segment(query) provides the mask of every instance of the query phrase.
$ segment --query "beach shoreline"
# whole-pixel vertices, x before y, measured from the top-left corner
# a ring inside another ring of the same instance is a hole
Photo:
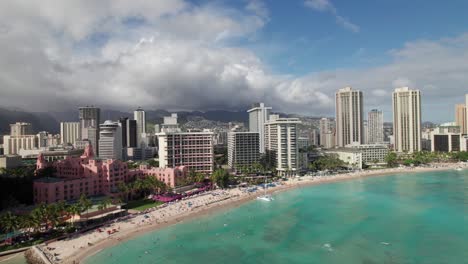
[[[242,205],[257,198],[262,189],[252,193],[243,192],[237,188],[224,191],[211,191],[206,194],[172,204],[162,209],[158,209],[147,213],[146,216],[142,214],[136,216],[130,224],[122,221],[110,224],[106,229],[118,228],[118,232],[111,235],[99,233],[96,229],[83,234],[78,237],[54,242],[42,247],[42,250],[50,254],[59,253],[61,261],[52,261],[52,263],[83,263],[85,259],[103,250],[147,233],[162,229],[182,222],[187,221],[217,212],[234,208]],[[468,164],[464,163],[447,163],[445,164],[437,164],[432,167],[399,168],[385,169],[338,174],[330,176],[302,177],[301,180],[295,179],[290,180],[279,186],[269,188],[267,193],[271,194],[309,186],[374,177],[402,174],[410,174],[426,172],[450,170],[462,167],[467,168]],[[185,206],[191,204],[198,205],[194,207]],[[49,252],[48,247],[55,249]]]

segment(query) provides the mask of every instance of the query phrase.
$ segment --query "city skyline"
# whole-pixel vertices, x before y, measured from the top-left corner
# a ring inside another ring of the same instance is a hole
[[[468,8],[467,3],[455,2],[441,6],[435,1],[426,2],[422,11],[417,3],[406,3],[403,11],[400,7],[404,2],[380,3],[367,3],[366,8],[360,9],[342,0],[299,0],[286,3],[251,0],[241,2],[165,0],[145,3],[77,2],[47,1],[25,4],[20,1],[5,1],[1,3],[0,30],[3,40],[0,45],[0,85],[3,94],[0,103],[3,107],[22,109],[29,111],[56,111],[73,109],[80,105],[93,104],[105,109],[133,109],[136,105],[148,109],[187,110],[244,110],[254,101],[262,101],[282,112],[319,116],[333,116],[333,95],[336,90],[346,86],[354,87],[373,100],[363,111],[381,108],[387,121],[391,115],[391,93],[394,88],[405,86],[420,90],[425,98],[422,108],[423,121],[442,122],[453,118],[453,111],[434,111],[439,108],[464,102],[459,96],[466,93],[468,44],[467,20],[462,11]],[[297,17],[297,21],[285,19],[292,14]],[[24,61],[28,61],[28,73],[24,71]],[[404,34],[400,31],[403,25],[406,29]]]

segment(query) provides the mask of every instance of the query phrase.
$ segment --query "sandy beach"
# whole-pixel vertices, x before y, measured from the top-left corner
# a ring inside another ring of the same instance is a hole
[[[184,221],[220,210],[224,210],[239,206],[244,203],[253,199],[263,192],[262,187],[254,192],[249,192],[244,189],[235,188],[227,190],[216,190],[203,193],[196,196],[153,209],[141,214],[128,216],[123,219],[116,220],[106,226],[101,228],[101,232],[93,230],[68,239],[54,242],[47,245],[40,245],[39,248],[48,256],[52,263],[80,263],[87,257],[92,255],[103,249],[117,244],[143,234]],[[464,168],[468,167],[468,163],[449,163],[447,164],[436,164],[429,167],[405,168],[397,168],[363,171],[325,176],[308,176],[292,179],[276,186],[268,188],[268,193],[274,193],[305,186],[376,176],[381,176],[402,173],[411,173]],[[109,235],[106,231],[114,229],[118,232]]]

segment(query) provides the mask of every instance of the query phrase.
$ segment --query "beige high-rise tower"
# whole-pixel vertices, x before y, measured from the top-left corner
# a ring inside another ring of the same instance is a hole
[[[467,134],[467,110],[467,105],[465,104],[457,104],[455,107],[455,119],[456,125],[460,127],[460,130],[462,134]]]
[[[336,146],[343,147],[350,144],[362,144],[364,140],[363,115],[363,96],[362,91],[354,90],[349,86],[339,90],[336,94]]]
[[[366,143],[371,144],[382,143],[384,142],[383,123],[383,115],[382,111],[376,109],[372,109],[368,114],[368,142]]]
[[[468,134],[468,94],[466,94],[465,97],[466,97],[465,100],[466,116],[465,114],[466,120],[465,122],[466,126],[466,130],[462,133],[467,134]]]
[[[394,147],[395,151],[403,153],[404,152],[411,153],[421,151],[421,95],[419,90],[412,90],[407,87],[403,87],[401,88],[396,88],[393,94],[393,126],[395,147]]]

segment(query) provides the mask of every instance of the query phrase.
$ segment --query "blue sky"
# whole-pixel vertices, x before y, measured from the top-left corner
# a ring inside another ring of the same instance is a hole
[[[333,15],[328,12],[321,12],[305,6],[304,1],[298,0],[281,1],[277,0],[265,1],[270,13],[270,20],[258,34],[258,39],[244,45],[251,48],[277,72],[301,75],[309,72],[343,68],[369,67],[387,62],[392,59],[388,54],[389,50],[401,48],[407,42],[422,39],[436,39],[459,35],[467,30],[468,20],[466,13],[468,9],[468,1],[454,0],[447,3],[433,0],[421,1],[375,0],[353,1],[336,0],[330,1],[340,14],[359,27],[359,32],[353,32],[337,24]],[[243,1],[234,1],[239,4]],[[236,8],[242,8],[241,4]],[[233,1],[224,1],[229,3]]]
[[[334,116],[334,92],[347,85],[364,92],[366,111],[375,108],[382,109],[386,120],[391,120],[391,94],[394,88],[404,86],[421,90],[423,99],[423,120],[442,122],[454,120],[454,104],[464,102],[468,81],[468,0],[435,1],[361,0],[188,0],[116,1],[46,0],[42,1],[6,0],[0,2],[0,86],[2,90],[0,105],[34,111],[56,111],[73,109],[81,105],[93,104],[101,107],[127,111],[139,106],[149,109],[191,110],[227,109],[240,111],[256,101],[263,101],[278,111],[316,116]]]

